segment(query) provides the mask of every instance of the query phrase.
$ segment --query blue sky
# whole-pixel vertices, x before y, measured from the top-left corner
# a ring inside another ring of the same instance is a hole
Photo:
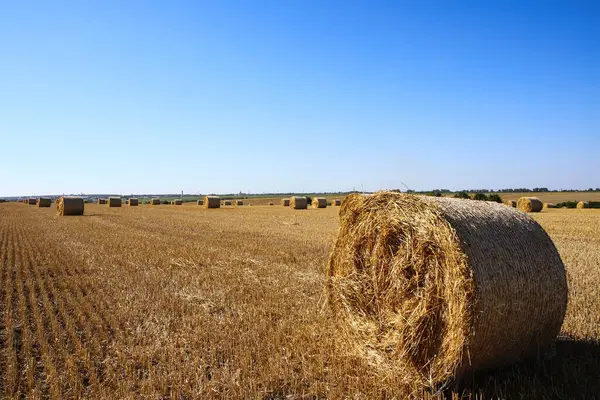
[[[0,0],[0,196],[60,193],[192,193],[320,191],[402,188],[401,181],[413,189],[534,187],[579,188],[600,187],[600,3],[589,1],[513,1],[491,2],[469,1],[123,1],[45,2]]]

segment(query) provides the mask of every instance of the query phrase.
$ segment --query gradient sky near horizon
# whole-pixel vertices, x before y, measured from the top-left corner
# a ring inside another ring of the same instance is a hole
[[[392,189],[474,188],[547,187],[552,189],[600,187],[600,3],[593,1],[252,1],[0,1],[0,196],[71,193],[157,193],[302,192]]]

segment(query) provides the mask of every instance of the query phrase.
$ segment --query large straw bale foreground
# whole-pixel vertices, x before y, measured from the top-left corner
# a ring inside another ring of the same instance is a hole
[[[533,197],[521,197],[517,202],[517,208],[522,211],[527,212],[538,212],[542,211],[543,207],[543,202],[538,199],[539,198]]]
[[[496,203],[445,198],[421,197],[380,191],[372,196],[350,195],[340,209],[340,230],[329,260],[327,287],[329,300],[340,334],[353,349],[383,373],[391,373],[408,384],[432,387],[467,375],[474,371],[503,365],[534,354],[554,340],[559,331],[565,315],[567,302],[567,284],[564,266],[554,245],[544,230],[528,215]]]
[[[220,208],[220,197],[216,196],[205,196],[204,201],[204,207],[207,208]]]
[[[308,203],[307,198],[303,196],[294,196],[290,198],[289,206],[294,209],[307,209]]]
[[[84,201],[81,197],[62,196],[57,201],[57,208],[59,215],[63,216],[80,215],[84,215]]]

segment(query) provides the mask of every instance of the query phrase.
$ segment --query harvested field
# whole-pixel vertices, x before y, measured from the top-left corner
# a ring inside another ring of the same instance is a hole
[[[399,379],[384,380],[341,342],[324,295],[325,267],[338,228],[338,207],[296,213],[282,207],[250,207],[210,210],[191,204],[180,207],[111,208],[87,203],[84,217],[59,218],[53,208],[33,208],[20,203],[4,203],[0,205],[0,342],[0,392],[3,398],[196,398],[269,399],[406,398],[409,394]],[[532,215],[552,237],[566,266],[570,294],[566,317],[558,341],[537,360],[527,361],[478,376],[462,388],[449,388],[447,394],[487,398],[596,398],[600,392],[600,256],[600,210],[549,209]]]

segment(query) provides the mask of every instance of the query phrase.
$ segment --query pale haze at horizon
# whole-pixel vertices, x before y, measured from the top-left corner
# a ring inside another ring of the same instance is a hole
[[[592,2],[505,2],[489,5],[472,2],[319,2],[315,1],[203,2],[31,2],[1,2],[0,8],[0,196],[73,193],[159,193],[306,192],[393,189],[435,189],[546,187],[553,189],[600,188],[600,26],[594,23],[600,14],[600,6]]]

